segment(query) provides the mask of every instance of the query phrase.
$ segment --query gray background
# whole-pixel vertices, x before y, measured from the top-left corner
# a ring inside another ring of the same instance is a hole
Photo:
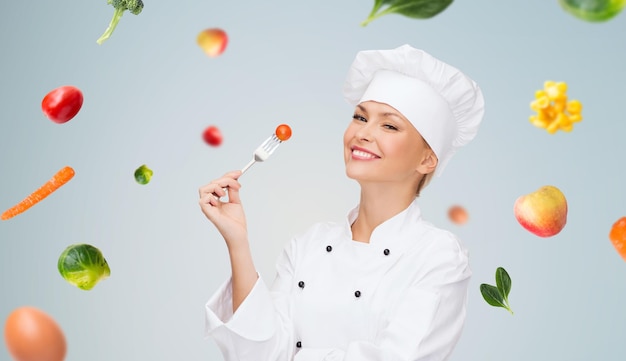
[[[12,1],[4,5],[0,33],[0,166],[1,176],[0,209],[5,210],[29,194],[65,165],[73,166],[77,174],[71,182],[23,214],[0,224],[0,320],[20,305],[34,305],[52,315],[62,327],[68,342],[67,360],[218,360],[222,357],[212,340],[203,338],[204,303],[229,274],[227,253],[222,239],[197,206],[197,190],[203,184],[248,162],[254,149],[281,123],[290,123],[294,135],[265,163],[255,165],[242,179],[242,196],[247,214],[255,262],[264,279],[273,279],[275,260],[287,240],[319,220],[340,220],[358,199],[358,184],[344,176],[341,136],[353,112],[340,93],[347,70],[358,50],[394,48],[408,42],[459,68],[479,82],[487,100],[486,116],[477,138],[453,158],[445,172],[424,191],[420,203],[426,219],[457,234],[470,249],[472,272],[466,328],[451,360],[621,360],[626,329],[626,266],[607,239],[612,223],[625,214],[623,177],[625,84],[626,20],[624,13],[606,23],[588,24],[565,13],[555,0],[503,1],[456,1],[437,17],[423,21],[390,14],[361,27],[374,1],[150,1],[139,16],[126,13],[112,37],[100,47],[95,41],[107,27],[114,10],[104,1],[62,0],[54,1]],[[558,186],[569,200],[568,224],[558,236],[542,239],[524,230],[513,217],[514,199],[547,184]],[[545,80],[567,81],[569,96],[583,102],[583,120],[569,133],[550,134],[530,124],[530,102]],[[64,282],[55,265],[62,250],[72,243],[89,243],[101,249],[110,265],[111,277],[85,292]],[[66,83],[79,87],[86,96],[82,110],[73,120],[59,126],[42,115],[40,101],[47,92]],[[485,303],[478,289],[481,283],[493,283],[496,267],[505,266],[514,283],[509,298],[515,315]],[[207,58],[194,41],[199,30],[221,26],[231,37],[226,51],[218,58]],[[456,202],[469,209],[470,222],[460,227],[447,220],[447,208]],[[207,125],[218,125],[226,140],[216,149],[203,143],[200,135]],[[144,162],[155,171],[150,185],[136,184],[132,172]],[[5,344],[0,344],[0,359],[9,360]]]

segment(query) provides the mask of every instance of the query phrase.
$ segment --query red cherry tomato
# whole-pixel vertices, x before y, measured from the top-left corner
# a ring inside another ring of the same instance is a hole
[[[51,91],[43,98],[41,106],[44,114],[52,121],[59,124],[67,122],[75,116],[81,109],[83,102],[83,94],[79,89],[73,86],[62,86]]]
[[[291,137],[292,133],[292,131],[288,124],[280,124],[276,129],[275,133],[278,139],[282,141],[286,141],[287,140]]]
[[[215,126],[210,126],[205,129],[205,130],[203,134],[203,138],[206,143],[212,146],[218,146],[222,144],[223,138],[221,131]]]

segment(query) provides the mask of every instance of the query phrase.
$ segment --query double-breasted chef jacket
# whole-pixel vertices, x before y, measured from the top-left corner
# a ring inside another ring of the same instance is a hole
[[[276,277],[270,289],[260,275],[251,291],[233,315],[232,309],[231,279],[226,280],[206,303],[206,338],[212,337],[227,361],[442,361],[448,358],[460,337],[466,316],[467,290],[471,272],[468,261],[468,252],[454,235],[423,220],[416,199],[408,208],[376,227],[367,243],[352,240],[351,226],[358,214],[358,205],[348,213],[345,222],[318,223],[289,242],[278,259]]]

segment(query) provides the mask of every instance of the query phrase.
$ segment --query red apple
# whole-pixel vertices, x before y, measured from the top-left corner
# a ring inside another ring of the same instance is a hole
[[[565,226],[567,219],[567,202],[565,196],[557,187],[546,185],[531,193],[521,196],[515,201],[514,208],[514,214],[520,225],[530,232],[540,237],[550,237],[559,233]]]
[[[228,43],[228,37],[227,33],[223,30],[218,28],[209,28],[211,29],[206,29],[200,32],[197,37],[197,43],[209,57],[216,57],[222,54],[225,50]]]

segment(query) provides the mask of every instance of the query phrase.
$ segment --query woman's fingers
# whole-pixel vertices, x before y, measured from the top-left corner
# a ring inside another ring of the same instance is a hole
[[[236,179],[241,175],[241,171],[235,171],[227,173],[222,177],[212,181],[208,184],[204,186],[200,187],[199,192],[200,197],[203,197],[205,194],[210,193],[208,194],[215,193],[221,196],[225,195],[224,193],[220,193],[216,190],[223,188],[233,188],[238,189],[242,186]]]
[[[228,191],[229,202],[239,204],[241,203],[239,192],[240,187],[234,188],[236,187],[230,187],[229,186]]]
[[[215,207],[223,203],[218,199],[228,195],[230,203],[240,203],[239,190],[241,186],[237,179],[243,173],[239,170],[235,171],[232,171],[225,174],[220,178],[214,180],[199,189],[200,205],[209,204],[214,207]]]

